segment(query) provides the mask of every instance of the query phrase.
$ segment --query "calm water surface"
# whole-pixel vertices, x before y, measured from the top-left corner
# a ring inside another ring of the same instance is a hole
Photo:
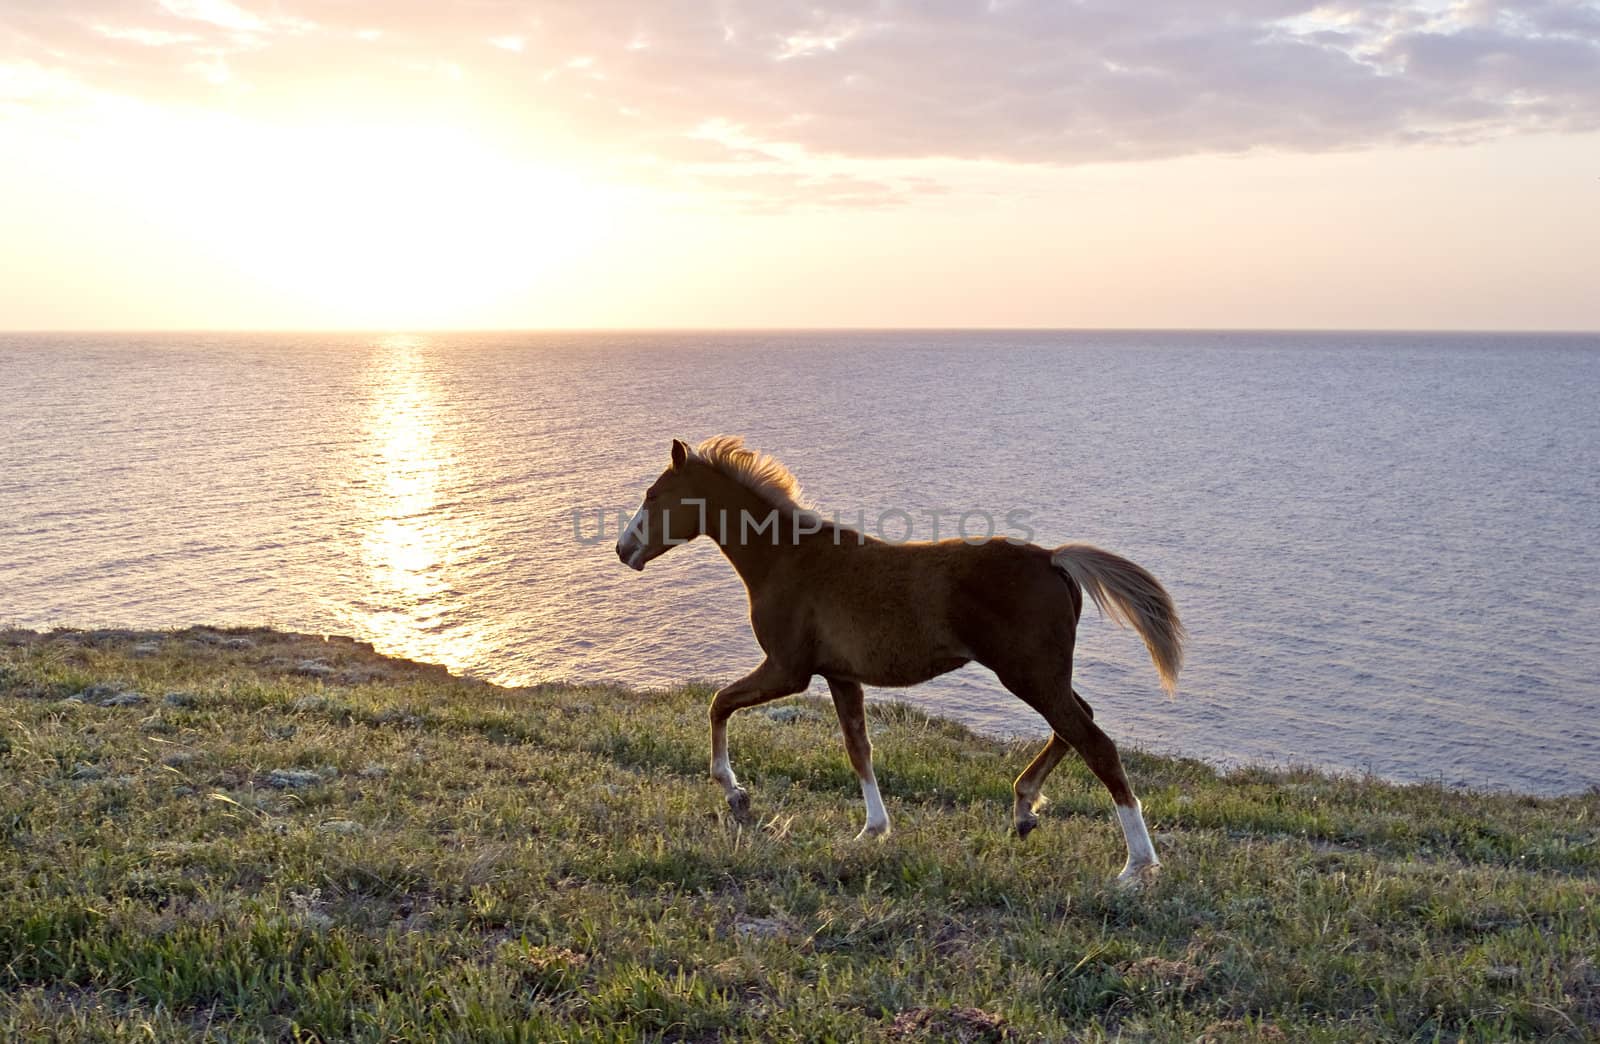
[[[0,335],[0,622],[26,626],[257,623],[366,636],[382,648],[512,684],[561,679],[664,685],[692,678],[730,680],[759,662],[738,580],[709,543],[683,547],[634,575],[594,535],[596,512],[629,510],[665,461],[669,439],[737,431],[790,464],[824,513],[910,512],[929,537],[933,511],[1027,511],[1038,543],[1096,542],[1150,567],[1172,590],[1193,636],[1179,698],[1165,700],[1138,640],[1089,614],[1080,630],[1077,684],[1115,738],[1223,762],[1307,763],[1392,777],[1553,793],[1600,786],[1600,337],[1543,335],[922,333],[352,336],[292,335]],[[1045,735],[1042,723],[977,666],[898,695],[999,734]]]

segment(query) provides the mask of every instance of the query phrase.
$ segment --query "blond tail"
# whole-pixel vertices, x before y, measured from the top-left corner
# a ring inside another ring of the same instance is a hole
[[[1145,643],[1158,672],[1164,689],[1170,694],[1175,693],[1185,631],[1169,594],[1151,573],[1129,560],[1090,545],[1070,544],[1055,549],[1050,558],[1052,565],[1078,584],[1088,594],[1103,613],[1122,626],[1131,626]]]

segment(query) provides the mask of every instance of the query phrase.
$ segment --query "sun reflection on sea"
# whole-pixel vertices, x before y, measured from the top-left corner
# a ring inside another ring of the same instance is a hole
[[[449,406],[440,400],[429,355],[431,344],[424,338],[394,335],[375,343],[365,378],[371,397],[363,428],[367,444],[361,476],[354,482],[365,595],[354,608],[351,623],[385,651],[458,669],[479,661],[486,641],[460,609],[460,593],[454,585],[461,562],[473,554],[479,542],[476,524],[452,506],[451,490],[461,488],[469,465],[455,452]]]

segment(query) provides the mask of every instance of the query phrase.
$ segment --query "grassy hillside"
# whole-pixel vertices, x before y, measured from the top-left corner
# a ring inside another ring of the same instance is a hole
[[[828,707],[793,699],[734,718],[732,755],[763,820],[755,829],[735,825],[705,773],[707,689],[651,693],[564,687],[506,690],[376,655],[365,646],[264,630],[174,632],[0,632],[0,1039],[609,1040],[1151,1040],[1594,1039],[1600,1032],[1600,795],[1548,801],[1257,770],[1221,775],[1197,762],[1128,755],[1166,868],[1156,883],[1131,893],[1111,883],[1124,855],[1104,790],[1073,760],[1056,772],[1041,828],[1023,843],[1007,833],[1009,786],[1033,746],[994,742],[895,704],[871,709],[878,768],[897,833],[884,842],[856,842],[861,803]],[[1114,734],[1116,699],[1096,701]]]

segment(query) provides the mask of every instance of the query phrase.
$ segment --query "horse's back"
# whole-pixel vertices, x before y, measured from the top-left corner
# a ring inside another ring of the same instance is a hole
[[[791,575],[773,615],[795,614],[795,618],[777,625],[804,629],[792,637],[812,645],[817,672],[884,686],[913,685],[976,659],[989,664],[994,651],[1010,637],[1045,623],[1068,642],[1076,613],[1073,590],[1049,563],[1049,552],[1036,546],[997,539],[976,544],[958,540],[894,545],[878,542],[822,548]]]
[[[1076,623],[1082,606],[1080,590],[1050,563],[1050,551],[1035,545],[996,540],[974,547],[975,554],[961,564],[952,579],[952,592],[946,611],[951,627],[973,653],[972,658],[1001,673],[1020,652],[1028,660],[1063,658],[1069,665]]]

